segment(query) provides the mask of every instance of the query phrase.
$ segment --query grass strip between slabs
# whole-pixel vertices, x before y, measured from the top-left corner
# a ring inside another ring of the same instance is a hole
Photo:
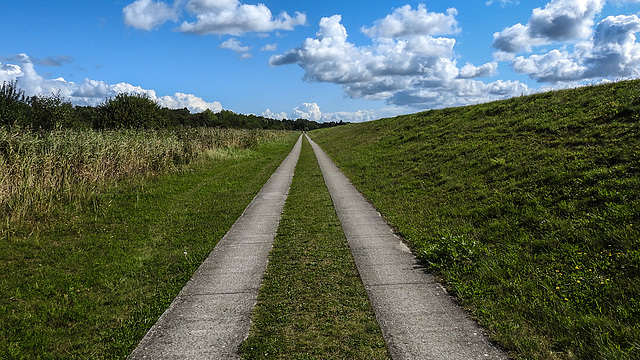
[[[254,312],[250,336],[239,348],[244,359],[389,359],[388,351],[354,262],[316,160],[309,143],[305,140],[273,247],[269,259],[269,263]]]
[[[243,210],[290,151],[297,137],[291,134],[244,149],[222,151],[215,157],[187,167],[180,173],[162,175],[133,184],[122,184],[106,189],[98,197],[99,205],[95,210],[61,216],[53,227],[41,230],[38,234],[6,236],[0,242],[0,359],[110,359],[125,358],[168,306],[193,273],[240,215]]]

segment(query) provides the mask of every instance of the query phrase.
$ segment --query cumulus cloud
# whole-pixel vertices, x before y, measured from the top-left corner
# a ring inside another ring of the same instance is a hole
[[[316,103],[304,103],[300,106],[293,109],[294,113],[297,118],[302,118],[314,121],[320,121],[322,117],[322,113],[318,104]]]
[[[222,105],[218,102],[206,102],[201,98],[191,94],[186,94],[177,92],[172,96],[163,96],[155,99],[160,106],[176,109],[181,108],[188,108],[192,112],[201,112],[208,109],[214,112],[218,112],[222,110]]]
[[[494,40],[492,46],[500,52],[513,53],[524,51],[531,52],[531,47],[540,45],[549,44],[556,42],[582,40],[591,37],[595,14],[600,13],[605,4],[605,0],[552,0],[543,8],[534,9],[527,25],[517,24],[502,31],[494,34]]]
[[[533,55],[529,58],[519,57],[512,62],[512,66],[516,72],[529,74],[533,78],[540,82],[575,81],[582,79],[585,72],[586,68],[574,60],[567,51],[553,50],[548,53],[543,55]]]
[[[101,81],[86,79],[80,84],[65,80],[64,78],[46,79],[36,72],[32,59],[25,54],[20,54],[15,57],[17,64],[0,64],[0,82],[17,81],[18,85],[28,96],[39,95],[48,96],[54,94],[58,94],[66,100],[75,105],[95,106],[104,102],[106,98],[113,97],[120,93],[144,94],[164,107],[173,108],[187,108],[193,112],[199,112],[208,109],[217,112],[223,109],[219,102],[209,102],[190,94],[177,93],[171,96],[157,96],[155,91],[125,83],[109,84]]]
[[[440,35],[453,34],[459,32],[458,24],[455,18],[458,12],[453,8],[448,9],[445,14],[441,13],[429,12],[424,4],[419,4],[417,9],[413,10],[409,4],[397,9],[391,14],[381,20],[377,20],[371,28],[363,27],[361,30],[364,34],[372,38],[380,37],[383,38],[401,38],[418,35]]]
[[[145,30],[151,30],[163,24],[168,21],[178,21],[178,14],[176,9],[171,7],[163,2],[157,2],[150,0],[136,0],[135,2],[127,6],[123,9],[123,13],[125,24],[132,27]]]
[[[470,63],[468,63],[460,69],[458,77],[464,79],[476,78],[493,76],[497,74],[498,64],[497,62],[491,62],[493,63],[488,63],[481,66],[477,67]]]
[[[289,118],[288,113],[284,112],[276,113],[272,112],[270,109],[266,109],[262,114],[263,117],[274,119],[280,119],[280,120]]]
[[[640,45],[636,41],[636,35],[640,30],[640,21],[637,15],[627,15],[609,16],[596,23],[596,17],[602,10],[607,0],[552,0],[543,8],[534,9],[527,25],[517,24],[495,34],[493,46],[496,50],[493,57],[498,61],[509,61],[514,70],[542,83],[578,83],[582,81],[599,81],[606,78],[614,78],[618,79],[638,76],[640,64]],[[534,52],[534,48],[557,43],[557,48],[526,56],[517,54],[524,52]],[[618,0],[619,3],[626,2],[640,3],[640,0]]]
[[[294,18],[284,11],[275,18],[269,8],[263,4],[254,5],[242,4],[237,1],[224,0],[204,1],[191,0],[187,4],[187,8],[195,15],[197,20],[192,22],[185,21],[176,29],[181,32],[203,35],[208,34],[219,34],[240,35],[252,32],[269,32],[277,30],[293,30],[295,27],[306,23],[306,14],[296,12]],[[193,6],[194,2],[198,2],[199,6]]]
[[[446,104],[458,105],[479,101],[486,101],[500,97],[497,92],[486,92],[488,88],[472,79],[495,75],[498,64],[494,62],[477,66],[468,63],[461,70],[457,66],[454,48],[456,39],[436,35],[459,32],[455,18],[456,10],[451,8],[446,14],[428,12],[422,4],[415,9],[405,6],[396,10],[390,15],[361,30],[373,40],[370,46],[358,46],[348,41],[347,29],[341,24],[341,15],[322,18],[315,38],[307,38],[301,46],[270,58],[270,66],[297,64],[305,70],[305,79],[309,81],[328,82],[342,85],[349,97],[386,101],[397,106],[408,105],[419,107],[441,106],[444,99]],[[511,86],[514,93],[521,94],[524,85],[517,83],[504,83],[501,88]]]
[[[297,11],[293,17],[286,12],[282,12],[278,16],[274,16],[269,8],[263,4],[252,5],[244,4],[237,0],[177,0],[172,7],[163,2],[158,2],[151,0],[137,0],[123,9],[125,23],[130,26],[145,30],[151,30],[169,21],[179,21],[182,6],[190,14],[195,17],[195,21],[183,21],[176,30],[185,33],[202,35],[209,34],[224,34],[237,36],[252,32],[264,33],[279,30],[293,30],[295,27],[306,23],[306,15]]]
[[[0,61],[0,82],[10,82],[15,80],[18,76],[22,75],[22,72],[21,67],[15,64],[2,64]]]
[[[514,59],[511,64],[515,71],[529,75],[533,79],[539,82],[564,82],[603,78],[624,78],[637,76],[640,65],[640,44],[636,42],[635,33],[640,32],[640,19],[635,15],[621,15],[604,18],[597,26],[592,38],[575,44],[572,52],[565,49],[555,49],[543,54],[532,55],[528,57],[520,56]]]
[[[640,44],[637,43],[635,33],[640,32],[640,19],[635,15],[627,16],[623,15],[617,16],[609,16],[599,23],[596,29],[592,44],[591,54],[583,59],[589,69],[584,76],[591,78],[594,77],[625,77],[637,75],[640,64]]]

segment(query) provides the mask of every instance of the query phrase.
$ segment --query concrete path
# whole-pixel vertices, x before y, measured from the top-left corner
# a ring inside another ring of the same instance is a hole
[[[265,272],[269,252],[272,246],[297,161],[300,153],[302,136],[300,137],[291,152],[248,206],[242,215],[222,239],[186,285],[129,357],[129,359],[238,359],[237,348],[249,333],[251,313],[256,303],[258,290]]]
[[[346,236],[361,278],[365,286],[393,359],[441,359],[446,360],[465,359],[506,359],[507,355],[492,346],[476,323],[452,300],[443,287],[421,267],[406,245],[399,239],[377,211],[362,196],[317,144],[310,140]]]

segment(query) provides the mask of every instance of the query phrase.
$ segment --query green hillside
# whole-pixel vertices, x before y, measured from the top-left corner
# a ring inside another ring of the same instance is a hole
[[[438,110],[311,132],[311,137],[316,140],[413,248],[415,252],[487,329],[493,338],[517,359],[624,359],[640,357],[640,81],[629,81],[526,96],[487,104]]]

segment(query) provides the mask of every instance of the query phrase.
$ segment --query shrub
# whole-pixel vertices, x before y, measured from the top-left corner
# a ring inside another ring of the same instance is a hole
[[[48,96],[34,96],[29,98],[30,110],[30,115],[28,119],[24,119],[21,125],[26,126],[30,126],[35,130],[44,130],[48,131],[57,128],[75,128],[78,123],[78,118],[71,103],[63,101],[59,94]]]
[[[108,99],[104,104],[99,107],[100,116],[97,117],[97,123],[94,123],[94,128],[99,129],[115,129],[119,128],[138,129],[158,129],[166,126],[167,122],[166,118],[162,116],[161,107],[146,95],[121,93],[112,99]]]

